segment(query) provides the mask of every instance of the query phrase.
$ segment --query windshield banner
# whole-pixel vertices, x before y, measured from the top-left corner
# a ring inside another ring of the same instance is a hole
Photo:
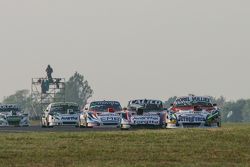
[[[162,101],[158,100],[151,100],[143,99],[141,100],[133,100],[129,102],[130,106],[132,104],[140,104],[138,105],[150,104],[161,105],[162,103]]]
[[[179,104],[192,103],[197,103],[201,102],[206,103],[211,103],[211,99],[208,97],[194,96],[190,96],[188,97],[184,97],[178,98],[175,102],[175,104]]]
[[[3,104],[1,105],[0,106],[0,112],[3,111],[18,111],[21,109],[17,106],[19,105],[11,104]]]

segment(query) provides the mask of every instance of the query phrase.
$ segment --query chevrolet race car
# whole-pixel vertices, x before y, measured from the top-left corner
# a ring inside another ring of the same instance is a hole
[[[65,126],[77,126],[79,121],[80,108],[78,104],[69,102],[59,102],[57,103],[52,103],[47,107],[42,116],[41,123],[43,128],[44,127]]]
[[[119,126],[120,122],[120,113],[122,110],[122,108],[119,102],[117,101],[94,101],[92,102],[87,104],[84,108],[84,110],[80,116],[79,127],[87,127],[91,128],[93,127],[109,125],[112,126]]]
[[[120,127],[122,130],[125,129],[129,129],[132,127],[141,127],[139,126],[146,127],[164,127],[165,121],[166,123],[165,117],[166,119],[166,112],[163,107],[163,102],[159,100],[158,100],[138,99],[140,100],[133,100],[129,101],[128,108],[128,110],[123,112],[121,115],[121,120]]]
[[[23,126],[21,127],[29,126],[29,119],[28,114],[23,113],[18,105],[12,104],[1,104],[0,107],[0,126]]]
[[[183,97],[177,98],[173,105],[171,106],[167,115],[167,120],[166,122],[167,128],[175,128],[194,127],[220,127],[221,125],[221,117],[220,110],[217,106],[216,104],[212,104],[211,98],[207,97],[193,96],[185,96],[187,97]]]

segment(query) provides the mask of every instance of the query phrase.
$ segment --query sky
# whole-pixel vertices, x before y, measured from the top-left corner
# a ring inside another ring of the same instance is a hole
[[[0,100],[18,90],[31,88],[31,78],[46,76],[45,69],[49,63],[54,69],[53,76],[69,78],[76,71],[82,74],[94,90],[93,100],[119,100],[124,106],[129,99],[144,98],[149,98],[165,100],[172,96],[183,96],[191,93],[198,95],[225,96],[227,100],[236,100],[242,98],[250,98],[250,20],[250,0],[244,0],[131,0],[28,0],[0,0],[0,74],[1,78],[0,89]]]

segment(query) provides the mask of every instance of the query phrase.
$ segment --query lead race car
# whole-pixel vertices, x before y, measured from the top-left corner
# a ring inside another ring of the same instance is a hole
[[[122,108],[119,102],[117,101],[94,101],[90,103],[89,103],[84,107],[84,111],[81,113],[79,123],[79,127],[87,127],[91,128],[99,126],[115,126],[115,127],[119,126],[120,122],[120,114],[122,110]]]
[[[79,105],[75,103],[69,102],[59,102],[55,103],[52,103],[48,105],[42,116],[41,123],[43,128],[44,127],[65,126],[77,126],[79,121],[80,109]]]
[[[21,127],[29,126],[29,119],[28,114],[25,114],[18,105],[14,104],[1,104],[0,107],[0,126],[23,126]]]
[[[195,96],[185,96],[187,97],[183,97],[177,98],[170,108],[168,113],[166,117],[166,127],[169,128],[174,128],[195,127],[220,127],[221,125],[221,119],[220,110],[217,106],[216,104],[212,104],[212,102],[211,98],[207,97]]]
[[[121,120],[120,127],[123,131],[125,129],[129,129],[132,127],[164,127],[165,123],[166,119],[165,121],[167,111],[163,109],[163,102],[159,100],[141,99],[137,99],[139,100],[133,100],[129,101],[128,105],[128,109],[121,114]]]

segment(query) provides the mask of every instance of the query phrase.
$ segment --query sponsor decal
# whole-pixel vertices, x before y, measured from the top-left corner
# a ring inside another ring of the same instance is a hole
[[[179,116],[179,117],[178,121],[182,122],[193,123],[197,122],[201,122],[205,121],[205,118],[200,116]]]
[[[180,104],[192,102],[200,102],[211,103],[211,102],[210,98],[206,97],[194,96],[188,96],[190,97],[186,97],[178,98],[175,102],[176,104]]]
[[[15,111],[20,111],[20,109],[18,105],[12,104],[3,104],[1,105],[0,106],[0,112],[4,112]]]
[[[70,117],[62,117],[61,120],[64,121],[77,121],[78,119],[78,117],[72,116]]]
[[[113,116],[118,116],[118,114],[112,113],[114,114],[110,113],[100,113],[99,117],[100,116],[113,117],[111,116],[115,117]]]
[[[120,121],[120,117],[102,117],[100,118],[102,122],[119,122]]]
[[[134,116],[136,117],[131,117],[131,122],[134,124],[149,124],[156,125],[160,124],[160,117],[150,116]]]
[[[120,103],[115,101],[96,101],[98,102],[93,102],[92,101],[91,106],[94,105],[120,105]]]
[[[156,100],[150,100],[144,99],[142,100],[134,100],[130,101],[130,104],[140,104],[141,105],[146,104],[150,104],[161,105],[162,103],[162,101]]]

